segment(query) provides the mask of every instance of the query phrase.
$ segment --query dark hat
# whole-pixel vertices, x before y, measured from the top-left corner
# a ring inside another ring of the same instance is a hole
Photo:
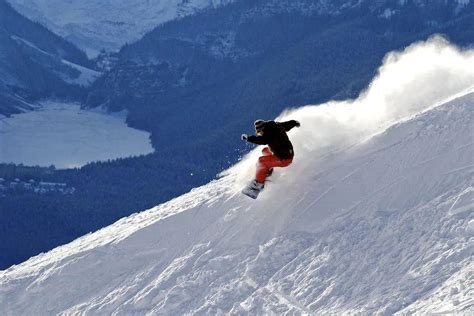
[[[266,121],[259,119],[254,122],[255,129],[259,129],[263,128],[264,124],[265,126]]]

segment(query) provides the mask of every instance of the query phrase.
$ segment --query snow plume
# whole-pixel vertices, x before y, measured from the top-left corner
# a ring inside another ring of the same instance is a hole
[[[382,132],[394,124],[407,119],[432,107],[445,102],[454,95],[463,93],[474,88],[474,49],[463,50],[451,44],[443,37],[435,36],[425,41],[415,43],[401,51],[391,52],[386,55],[378,73],[366,90],[361,93],[357,99],[306,106],[293,110],[286,110],[276,120],[295,119],[301,121],[301,128],[290,131],[290,138],[294,144],[296,156],[293,165],[287,169],[282,169],[280,175],[290,171],[297,176],[291,181],[299,181],[310,163],[314,164],[319,158],[334,154],[343,149],[368,139],[375,134]],[[253,177],[255,162],[260,153],[260,149],[256,149],[228,172],[239,174],[236,190]],[[298,158],[305,157],[303,161]]]

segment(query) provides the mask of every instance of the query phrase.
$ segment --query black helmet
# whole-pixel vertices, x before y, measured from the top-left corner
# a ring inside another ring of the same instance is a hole
[[[256,130],[262,129],[266,123],[266,121],[259,119],[255,121],[254,124]]]

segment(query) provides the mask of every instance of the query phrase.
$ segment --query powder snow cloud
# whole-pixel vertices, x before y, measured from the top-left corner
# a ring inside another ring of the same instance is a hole
[[[410,118],[450,99],[453,95],[460,94],[474,88],[474,49],[462,49],[451,44],[443,36],[436,35],[425,41],[417,42],[400,51],[391,52],[386,55],[377,74],[367,88],[355,100],[333,101],[318,105],[310,105],[295,109],[284,111],[276,120],[295,119],[301,121],[301,128],[292,130],[289,134],[295,148],[295,161],[287,170],[281,170],[280,174],[290,173],[295,175],[289,181],[297,181],[309,167],[307,163],[314,163],[318,156],[326,156],[370,138],[396,123]],[[256,149],[249,154],[238,164],[226,172],[239,174],[236,189],[238,189],[252,178],[255,169],[254,165],[261,149]]]

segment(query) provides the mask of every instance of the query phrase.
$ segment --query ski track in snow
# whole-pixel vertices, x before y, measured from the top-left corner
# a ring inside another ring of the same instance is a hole
[[[431,70],[401,77],[407,84],[396,88],[399,96],[379,87],[384,81],[390,83],[407,60],[410,69],[421,60],[409,61],[420,52],[417,47],[410,47],[406,56],[391,56],[366,93],[349,104],[345,102],[299,109],[281,117],[301,119],[302,127],[289,135],[295,143],[296,160],[289,168],[275,170],[274,177],[256,201],[239,194],[242,186],[252,175],[259,147],[218,179],[159,206],[123,219],[110,226],[0,272],[0,315],[85,314],[305,314],[401,314],[447,312],[469,315],[474,313],[473,283],[474,225],[474,72],[464,63],[439,64],[440,74]],[[422,89],[428,83],[438,83],[438,90]],[[419,56],[422,61],[429,60],[430,43],[427,51]],[[445,49],[437,47],[434,54],[450,54]]]

